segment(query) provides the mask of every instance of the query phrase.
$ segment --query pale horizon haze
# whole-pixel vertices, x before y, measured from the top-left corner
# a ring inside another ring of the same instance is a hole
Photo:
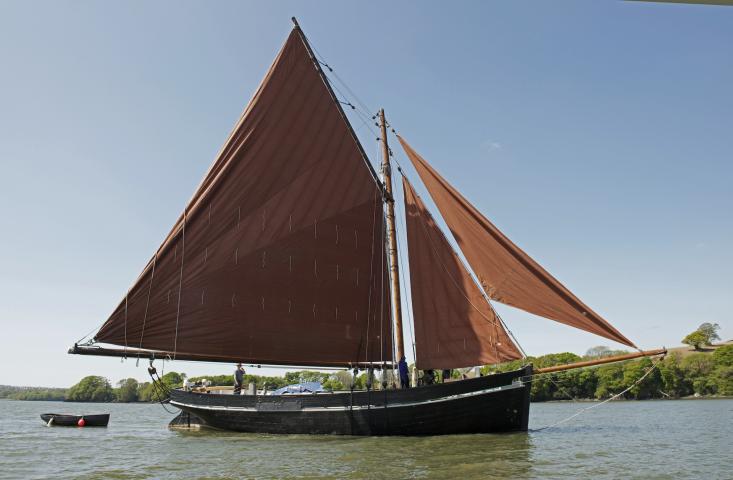
[[[0,1],[0,384],[67,387],[94,373],[115,382],[128,376],[147,381],[146,361],[67,355],[67,349],[106,320],[182,211],[291,30],[295,15],[314,47],[373,114],[383,106],[392,127],[520,247],[641,348],[674,347],[702,322],[718,323],[723,341],[733,336],[733,7],[613,1],[320,2],[68,1]],[[567,351],[581,354],[595,345],[623,348],[611,341],[498,304],[497,309],[528,355]],[[193,375],[231,373],[234,365],[166,362],[165,368]],[[373,163],[378,159],[373,127],[350,113],[351,121]],[[434,205],[393,136],[390,140],[395,156],[435,214]],[[283,369],[249,369],[249,374],[282,374]],[[406,325],[408,360],[412,360],[411,329]],[[337,82],[347,101],[358,101]]]

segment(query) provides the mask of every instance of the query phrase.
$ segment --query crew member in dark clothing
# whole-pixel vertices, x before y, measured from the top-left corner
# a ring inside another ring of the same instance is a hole
[[[423,381],[424,385],[431,385],[435,383],[435,373],[433,369],[428,369],[424,371],[423,377]]]
[[[442,383],[446,383],[448,379],[452,378],[451,377],[451,369],[443,369],[442,372]]]
[[[243,378],[245,371],[241,363],[239,363],[234,373],[234,389],[233,393],[236,395],[240,395],[241,393]]]
[[[403,355],[398,363],[398,367],[400,379],[401,388],[405,389],[410,387],[409,380],[409,373],[408,368],[405,357]]]

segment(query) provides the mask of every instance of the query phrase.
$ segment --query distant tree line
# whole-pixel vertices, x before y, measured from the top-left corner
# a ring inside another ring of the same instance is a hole
[[[0,399],[24,400],[47,401],[56,401],[65,400],[67,389],[63,388],[31,387],[21,387],[0,385]]]
[[[153,402],[161,400],[156,396],[156,390],[151,382],[139,382],[132,378],[120,380],[114,388],[107,378],[99,376],[86,376],[78,383],[67,390],[61,389],[62,394],[53,399],[81,402],[118,402],[122,403],[137,402]],[[245,386],[252,383],[259,389],[266,388],[269,392],[288,385],[304,382],[320,382],[325,390],[349,390],[353,384],[353,389],[366,389],[367,379],[367,372],[361,372],[354,381],[351,372],[345,371],[339,371],[331,373],[304,370],[300,371],[288,372],[282,377],[245,374],[244,379]],[[188,378],[185,373],[169,372],[161,377],[161,381],[169,388],[180,388],[186,378],[192,385],[206,379],[210,386],[233,386],[233,375],[216,375],[192,377]],[[374,388],[381,388],[381,383],[377,379],[379,374],[375,374]],[[391,372],[388,372],[388,384],[392,383]]]
[[[710,395],[733,396],[733,344],[717,348],[713,353],[692,353],[684,356],[677,352],[667,355],[647,377],[622,397],[628,399],[675,398],[693,395]],[[578,369],[533,377],[530,400],[537,401],[577,399],[603,399],[617,394],[636,382],[652,365],[652,359],[642,359],[603,365],[596,368]],[[539,368],[576,362],[610,355],[601,347],[595,347],[584,358],[572,353],[551,354],[502,364],[495,368],[486,366],[482,369],[483,373],[517,369],[528,362]],[[625,353],[616,351],[611,354]]]
[[[686,355],[675,352],[668,355],[649,375],[622,396],[628,399],[676,398],[694,395],[706,395],[733,396],[733,343],[710,350],[703,348],[719,338],[717,331],[720,327],[716,324],[705,323],[683,339],[683,343],[690,345],[697,351]],[[535,376],[532,381],[531,401],[576,399],[603,399],[617,394],[636,382],[652,365],[652,359],[635,360],[588,368]],[[31,400],[62,400],[82,402],[150,402],[160,400],[153,382],[139,382],[132,378],[120,380],[114,388],[109,380],[100,376],[87,376],[69,389],[57,388],[0,386],[0,399]],[[244,385],[252,383],[259,389],[273,390],[296,383],[316,381],[321,383],[325,390],[337,391],[366,388],[369,379],[365,371],[354,377],[348,370],[326,373],[314,371],[293,371],[281,377],[245,374]],[[528,358],[498,365],[481,367],[482,374],[486,374],[517,369],[528,363],[540,368],[627,353],[601,346],[589,349],[584,357],[568,352]],[[233,386],[233,375],[213,375],[188,378],[189,382],[196,383],[205,379],[213,386]],[[169,388],[179,388],[187,377],[185,373],[168,372],[160,380]],[[371,388],[382,389],[380,373],[376,371]],[[394,383],[393,372],[387,371],[385,380],[388,386]],[[454,370],[453,377],[460,375]]]
[[[675,352],[670,354],[642,381],[622,397],[628,399],[677,398],[696,394],[708,396],[712,395],[733,396],[733,344],[717,348],[712,353],[694,352],[684,356]],[[536,376],[532,381],[531,396],[532,401],[565,400],[572,399],[603,399],[620,392],[638,380],[652,365],[652,359],[639,359],[589,368]],[[150,382],[139,382],[131,378],[121,380],[115,388],[104,377],[90,376],[83,379],[67,391],[66,399],[70,401],[115,402],[146,402],[157,401],[155,390]],[[367,381],[367,372],[362,372],[354,379],[350,371],[340,371],[329,373],[313,371],[296,371],[287,373],[282,377],[245,374],[244,385],[254,383],[258,389],[274,390],[290,384],[312,381],[320,382],[325,390],[350,390],[353,381],[354,389],[365,389]],[[528,358],[495,366],[482,367],[482,374],[513,370],[531,361],[535,369],[625,353],[602,347],[593,347],[583,357],[567,352]],[[188,378],[189,382],[196,383],[205,379],[213,386],[229,386],[233,384],[233,375],[213,375]],[[168,372],[160,379],[170,388],[180,387],[186,377],[185,373]],[[381,378],[376,371],[373,388],[381,388]],[[390,372],[386,383],[392,384]]]

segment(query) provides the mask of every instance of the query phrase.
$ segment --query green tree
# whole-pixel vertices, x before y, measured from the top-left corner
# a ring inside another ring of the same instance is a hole
[[[715,390],[718,395],[733,396],[733,366],[719,366],[714,371],[711,377],[711,381],[715,386]]]
[[[706,395],[715,393],[715,383],[711,381],[710,375],[714,369],[715,364],[712,355],[702,353],[690,354],[682,360],[681,364],[686,376],[692,383],[693,389],[696,394]]]
[[[698,327],[698,331],[702,332],[705,335],[706,339],[705,345],[711,345],[715,341],[721,339],[717,332],[720,328],[719,324],[713,323],[705,322]]]
[[[331,375],[334,378],[348,390],[353,382],[353,374],[349,371],[338,371]]]
[[[331,390],[335,391],[344,390],[349,390],[351,386],[352,382],[352,374],[348,371],[339,371],[332,373],[329,377],[322,385],[325,390]]]
[[[582,360],[580,356],[570,352],[561,352],[563,353],[548,354],[535,358],[533,362],[536,368],[541,368],[572,363]]]
[[[653,365],[649,358],[642,358],[641,360],[625,363],[623,371],[623,378],[624,388],[634,385],[626,394],[626,398],[643,399],[653,398],[661,396],[662,379],[659,370],[655,369],[648,373],[647,372]],[[634,384],[645,375],[648,374],[638,384]]]
[[[185,378],[187,378],[185,373],[180,373],[172,371],[165,374],[161,377],[161,381],[166,384],[170,388],[176,388],[181,387]]]
[[[694,353],[682,358],[681,365],[685,371],[687,376],[692,378],[706,376],[711,373],[714,368],[715,364],[713,356],[705,353]]]
[[[553,379],[548,375],[534,377],[534,378],[531,384],[530,395],[531,401],[539,401],[537,402],[553,400],[556,389],[555,385],[553,383]]]
[[[682,341],[682,343],[692,346],[696,350],[701,350],[702,346],[707,344],[708,338],[705,333],[699,330],[696,330],[685,337]]]
[[[126,403],[138,401],[138,391],[139,385],[137,381],[133,378],[129,378],[118,381],[118,388],[114,391],[118,402]]]
[[[729,344],[718,348],[713,352],[713,357],[714,363],[718,366],[733,366],[733,344]]]
[[[565,372],[559,375],[555,382],[560,387],[554,394],[554,399],[564,399],[571,398],[575,399],[582,398],[593,398],[596,390],[598,380],[594,369],[573,369]]]
[[[335,377],[331,377],[323,383],[322,386],[324,390],[331,391],[348,390],[349,388],[341,382]]]
[[[361,390],[366,389],[367,378],[367,374],[368,373],[364,372],[359,375],[356,378],[354,382],[354,389]]]
[[[148,402],[157,401],[157,398],[154,398],[154,385],[150,382],[145,382],[138,385],[138,401],[143,402]]]
[[[88,376],[83,378],[80,382],[70,388],[67,394],[66,401],[88,402],[111,402],[114,398],[114,394],[111,386],[109,382],[106,378],[99,376]]]
[[[597,387],[595,393],[595,397],[599,399],[609,397],[621,391],[625,388],[624,379],[624,373],[623,364],[608,364],[600,367],[596,369],[597,383]]]
[[[662,391],[666,394],[672,397],[680,397],[689,395],[693,393],[692,382],[687,379],[681,364],[681,354],[674,352],[657,365],[660,371],[662,386]]]

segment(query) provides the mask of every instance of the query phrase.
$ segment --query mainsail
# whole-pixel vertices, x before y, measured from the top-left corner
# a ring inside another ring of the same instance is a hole
[[[411,286],[415,333],[416,365],[418,369],[433,369],[456,368],[502,362],[522,358],[521,353],[509,337],[493,309],[487,301],[417,194],[407,179],[403,177]]]
[[[403,138],[397,137],[427,188],[470,265],[490,298],[540,316],[560,322],[633,347],[633,343],[586,305],[535,261],[513,243],[425,161]]]
[[[206,360],[226,360],[259,363],[310,365],[345,365],[391,359],[392,343],[381,192],[379,183],[313,56],[300,29],[295,27],[212,166],[173,229],[94,339],[98,342],[179,354]]]

